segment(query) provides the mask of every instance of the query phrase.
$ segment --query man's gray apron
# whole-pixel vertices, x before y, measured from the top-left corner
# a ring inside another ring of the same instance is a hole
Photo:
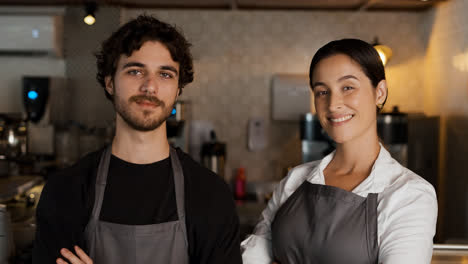
[[[97,174],[95,200],[91,218],[85,230],[85,234],[89,253],[94,262],[100,264],[110,263],[115,264],[128,264],[165,263],[183,264],[189,262],[187,237],[186,232],[184,198],[184,179],[182,169],[175,149],[170,148],[170,154],[173,171],[178,220],[159,224],[141,225],[126,225],[100,221],[99,218],[104,195],[111,154],[111,147],[109,146],[102,154]]]
[[[369,194],[367,198],[358,195],[332,186],[314,184],[305,181],[286,201],[277,212],[272,225],[272,239],[273,253],[275,260],[283,264],[374,264],[378,262],[377,220],[377,194]]]

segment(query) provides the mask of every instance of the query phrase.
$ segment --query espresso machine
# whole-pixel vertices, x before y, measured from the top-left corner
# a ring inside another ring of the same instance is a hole
[[[65,107],[57,108],[57,106],[68,106],[67,100],[69,96],[62,96],[63,81],[48,77],[26,76],[22,78],[22,97],[24,112],[20,113],[6,113],[0,114],[0,253],[0,260],[10,259],[13,263],[23,256],[28,256],[35,233],[35,211],[44,182],[44,176],[49,168],[54,167],[54,125],[57,120],[69,113]]]
[[[379,137],[385,147],[390,153],[394,159],[404,166],[408,166],[408,114],[399,111],[398,107],[394,107],[392,112],[380,113],[377,118],[377,128]]]
[[[0,114],[0,177],[5,177],[11,174],[18,174],[15,164],[15,161],[19,160],[26,156],[27,152],[27,123],[22,117],[21,113],[9,113],[7,114]]]
[[[439,145],[439,134],[440,118],[437,116],[427,116],[422,113],[401,113],[396,105],[391,112],[379,113],[377,120],[378,133],[383,145],[398,162],[422,177],[432,184],[438,190],[438,167]]]

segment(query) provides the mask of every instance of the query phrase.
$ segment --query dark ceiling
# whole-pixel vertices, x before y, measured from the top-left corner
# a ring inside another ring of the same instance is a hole
[[[17,5],[52,6],[82,5],[88,2],[95,2],[99,5],[108,5],[143,8],[202,8],[225,9],[296,9],[319,10],[400,10],[404,11],[411,10],[415,11],[427,9],[444,0],[94,0],[0,0],[0,6]]]

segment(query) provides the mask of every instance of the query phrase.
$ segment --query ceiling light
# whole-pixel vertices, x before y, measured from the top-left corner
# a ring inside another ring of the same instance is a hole
[[[84,22],[89,25],[93,25],[94,24],[96,20],[94,16],[90,14],[85,17],[84,18]]]
[[[372,44],[378,53],[381,59],[384,66],[386,65],[392,56],[393,53],[390,47],[387,46],[379,43],[377,38],[376,37],[373,44]]]
[[[96,22],[95,13],[97,9],[97,4],[94,2],[89,2],[85,4],[85,9],[86,15],[83,20],[88,25],[92,25]]]

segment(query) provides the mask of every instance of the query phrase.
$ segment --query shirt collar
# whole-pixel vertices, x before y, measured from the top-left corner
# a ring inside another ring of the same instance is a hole
[[[389,152],[385,149],[381,143],[379,143],[380,149],[378,156],[372,167],[370,175],[353,190],[352,192],[362,195],[367,196],[367,193],[381,193],[388,184],[389,178],[384,176],[395,167],[395,160],[391,156]],[[333,158],[335,154],[335,150],[323,158],[318,165],[311,171],[310,175],[307,180],[312,183],[321,184],[325,184],[325,181],[323,172]]]

